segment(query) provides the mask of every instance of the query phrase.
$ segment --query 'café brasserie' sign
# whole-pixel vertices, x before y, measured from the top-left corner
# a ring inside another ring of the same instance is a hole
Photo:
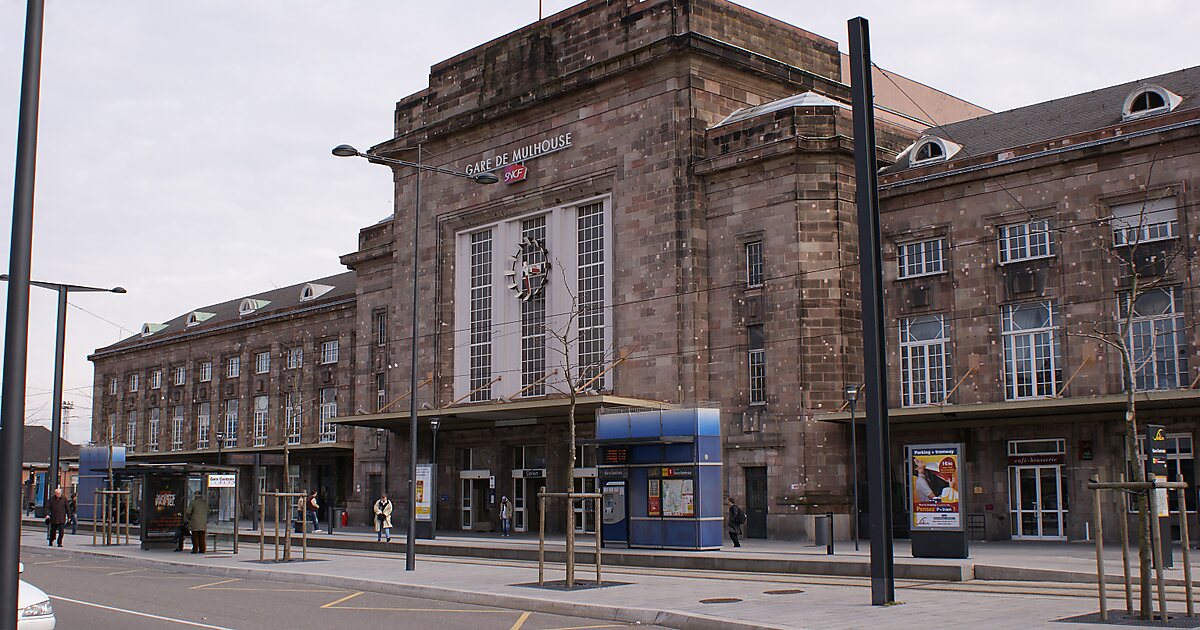
[[[572,132],[567,132],[535,142],[519,146],[512,150],[500,152],[469,165],[465,169],[466,174],[471,175],[481,172],[492,171],[565,149],[572,146]]]

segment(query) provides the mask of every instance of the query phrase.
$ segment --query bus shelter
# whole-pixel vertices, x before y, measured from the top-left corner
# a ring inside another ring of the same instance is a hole
[[[719,410],[707,408],[633,412],[598,414],[596,426],[597,465],[602,501],[602,536],[604,545],[687,550],[716,550],[721,548],[723,523],[721,442]]]
[[[113,470],[113,483],[118,488],[128,489],[135,501],[133,509],[139,526],[141,547],[145,549],[176,547],[188,506],[198,491],[206,498],[208,506],[207,535],[211,540],[221,534],[229,535],[235,554],[237,550],[238,516],[236,506],[240,482],[237,467],[188,464],[126,464],[124,468]],[[235,505],[233,512],[223,518],[217,508],[224,503]]]

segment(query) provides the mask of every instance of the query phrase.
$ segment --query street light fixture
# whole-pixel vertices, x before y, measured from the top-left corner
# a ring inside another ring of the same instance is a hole
[[[469,174],[448,168],[423,164],[423,147],[420,143],[414,147],[417,152],[417,160],[413,162],[362,152],[347,144],[342,144],[332,148],[332,154],[339,157],[360,157],[377,164],[411,167],[415,169],[415,199],[413,215],[411,334],[410,387],[409,466],[409,482],[406,551],[406,571],[415,570],[416,488],[418,409],[417,396],[418,382],[417,378],[418,360],[418,316],[419,240],[421,201],[421,171],[431,171],[468,179],[480,184],[494,184],[500,180],[495,174],[485,171]]]
[[[225,437],[225,435],[222,429],[216,429],[215,436],[217,441],[218,453],[218,461],[217,463],[218,467],[223,466],[223,448]]]
[[[60,470],[60,447],[63,399],[63,377],[65,346],[65,333],[68,299],[69,292],[107,292],[121,294],[128,293],[123,287],[102,288],[71,284],[56,283],[30,280],[30,285],[57,291],[58,295],[55,358],[53,378],[51,442],[50,447],[50,458],[48,476],[53,474],[53,482],[46,484],[44,500],[48,501],[59,483]],[[10,276],[6,274],[0,274],[0,281],[8,282]]]
[[[855,551],[859,551],[859,497],[858,493],[857,448],[856,436],[857,432],[856,417],[856,405],[861,387],[857,385],[845,386],[844,397],[849,406],[851,414],[850,432],[851,436],[851,456],[853,507],[851,521]]]

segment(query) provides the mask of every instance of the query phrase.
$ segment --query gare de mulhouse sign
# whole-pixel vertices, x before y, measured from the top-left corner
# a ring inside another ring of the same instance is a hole
[[[466,174],[473,175],[477,173],[505,169],[503,178],[504,183],[513,183],[525,179],[526,171],[522,168],[518,168],[523,162],[571,147],[573,138],[571,132],[567,132],[535,142],[519,146],[512,150],[494,153],[492,156],[481,159],[467,166],[464,170]]]

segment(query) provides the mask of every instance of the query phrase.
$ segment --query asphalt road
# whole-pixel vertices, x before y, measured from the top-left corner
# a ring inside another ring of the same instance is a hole
[[[23,549],[24,579],[46,591],[51,597],[60,630],[131,630],[181,628],[205,628],[211,630],[322,630],[354,628],[437,628],[441,630],[534,630],[598,628],[621,628],[628,624],[507,609],[442,602],[399,596],[262,580],[220,578],[196,573],[178,573],[132,567],[115,561],[40,553]]]

